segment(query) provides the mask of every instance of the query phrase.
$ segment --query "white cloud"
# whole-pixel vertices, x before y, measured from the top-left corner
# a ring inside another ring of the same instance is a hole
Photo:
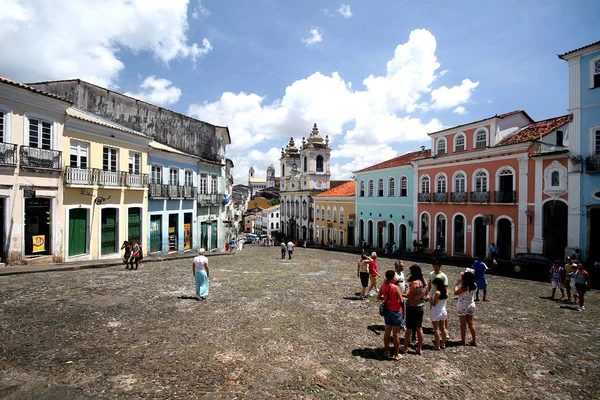
[[[436,89],[431,92],[431,97],[433,101],[431,108],[436,110],[445,109],[449,109],[468,102],[472,94],[472,93],[479,84],[479,82],[473,82],[469,79],[464,79],[461,85],[450,88],[443,86]]]
[[[316,27],[312,27],[309,32],[309,36],[300,40],[308,47],[309,47],[316,43],[318,43],[322,41],[322,32],[320,28]]]
[[[349,18],[353,16],[350,5],[342,4],[337,10],[337,12],[345,18]]]
[[[0,69],[4,75],[23,82],[71,78],[81,78],[103,86],[113,87],[124,64],[118,56],[119,49],[127,49],[134,52],[148,52],[161,62],[166,63],[179,58],[195,60],[212,49],[210,42],[204,38],[201,46],[196,43],[189,43],[187,35],[188,25],[187,18],[188,0],[174,0],[167,2],[160,0],[101,0],[86,2],[75,0],[46,0],[42,1],[4,0],[0,6],[0,38],[3,54],[14,56],[0,57]]]
[[[397,148],[405,146],[405,150],[418,150],[418,145],[429,140],[428,133],[443,129],[443,124],[431,114],[443,110],[450,110],[460,106],[456,104],[451,108],[442,108],[441,96],[432,99],[431,94],[438,89],[433,86],[439,74],[440,65],[435,55],[436,45],[435,37],[427,30],[414,30],[406,43],[398,45],[384,75],[378,76],[371,75],[364,79],[360,88],[345,80],[336,72],[326,76],[318,72],[290,84],[281,98],[269,101],[263,96],[253,93],[224,93],[217,101],[191,105],[187,113],[192,116],[216,124],[229,126],[233,144],[228,147],[228,157],[233,159],[236,166],[234,173],[236,182],[247,181],[247,170],[251,165],[258,171],[264,171],[269,164],[274,163],[279,176],[278,160],[281,148],[293,137],[297,146],[301,145],[302,137],[308,137],[315,121],[318,126],[322,136],[328,135],[332,149],[332,176],[337,179],[351,177],[351,172],[398,155]],[[462,93],[461,103],[468,102],[477,84],[465,79],[461,85],[446,90],[454,91],[456,87],[472,87]],[[269,150],[269,155],[249,151],[265,144],[278,146],[279,150]],[[410,115],[417,110],[429,110],[427,119]]]
[[[203,6],[202,1],[203,0],[197,0],[196,5],[193,10],[192,13],[192,18],[197,19],[195,20],[199,19],[204,16],[205,17],[210,15],[210,11]]]
[[[453,111],[455,113],[459,115],[464,115],[468,113],[465,107],[461,106],[457,106]]]
[[[170,105],[178,102],[183,92],[178,87],[172,86],[172,82],[166,79],[161,79],[154,76],[149,76],[144,80],[140,86],[141,91],[136,93],[127,92],[124,94],[156,105]]]

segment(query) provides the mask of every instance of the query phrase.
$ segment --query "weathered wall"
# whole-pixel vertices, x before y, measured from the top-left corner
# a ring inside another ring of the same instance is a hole
[[[147,134],[155,140],[181,150],[213,161],[223,162],[218,153],[220,144],[219,137],[215,131],[215,126],[181,114],[102,88],[80,80],[71,80],[67,81],[46,82],[31,84],[33,87],[68,98],[74,102],[74,106],[102,116],[131,129]]]

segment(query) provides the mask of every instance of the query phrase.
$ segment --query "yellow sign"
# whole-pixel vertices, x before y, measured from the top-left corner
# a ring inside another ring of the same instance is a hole
[[[175,227],[169,227],[169,233],[174,233],[175,231]]]
[[[187,223],[188,224],[184,224],[184,249],[190,249],[191,247],[191,224]]]
[[[45,235],[35,235],[37,236],[32,236],[33,248],[33,253],[37,252],[41,252],[45,251]]]

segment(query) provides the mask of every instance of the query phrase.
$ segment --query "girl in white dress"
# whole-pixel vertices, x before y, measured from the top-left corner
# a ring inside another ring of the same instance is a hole
[[[447,291],[443,281],[441,278],[437,278],[432,281],[432,285],[435,291],[433,298],[429,299],[430,305],[430,319],[433,326],[435,342],[435,350],[445,349],[447,336],[446,332],[445,323],[447,316],[446,304],[447,300]]]

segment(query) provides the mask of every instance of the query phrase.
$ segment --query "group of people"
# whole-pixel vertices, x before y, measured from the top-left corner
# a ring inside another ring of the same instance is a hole
[[[426,305],[429,305],[431,321],[434,333],[434,350],[445,349],[448,338],[448,313],[446,307],[449,291],[448,277],[441,269],[441,263],[435,258],[432,263],[433,269],[429,275],[429,280],[426,279],[420,266],[414,263],[409,269],[410,273],[408,279],[404,275],[404,261],[395,261],[394,270],[386,271],[384,281],[377,295],[378,299],[385,302],[385,308],[382,312],[385,325],[385,330],[383,339],[386,358],[390,355],[390,338],[392,338],[394,359],[401,359],[401,354],[407,352],[411,337],[416,337],[416,354],[421,355],[424,336],[422,328]],[[476,330],[473,318],[476,310],[475,304],[478,286],[476,282],[476,270],[483,271],[478,279],[482,285],[486,285],[485,272],[487,268],[481,259],[478,263],[460,274],[452,291],[457,298],[456,308],[460,323],[461,344],[466,344],[466,331],[468,326],[471,336],[470,345],[477,346]],[[361,282],[361,291],[356,294],[362,299],[368,297],[372,291],[377,291],[377,278],[381,276],[378,271],[377,262],[377,254],[374,252],[369,256],[364,252],[358,262],[357,275]],[[400,328],[405,328],[403,345],[400,349]],[[484,300],[487,300],[487,286],[484,286]]]
[[[286,252],[290,260],[293,258],[294,248],[294,243],[290,240],[287,244],[282,240],[281,245],[280,243],[281,254],[281,258],[285,260]]]
[[[561,297],[557,300],[563,300],[565,297],[565,287],[567,294],[566,302],[577,304],[577,310],[581,311],[585,310],[584,302],[585,298],[585,294],[591,286],[591,279],[589,273],[583,267],[583,263],[578,259],[572,257],[567,257],[567,261],[563,268],[561,260],[555,260],[553,267],[550,270],[550,278],[552,286],[551,299],[555,300],[556,289],[560,289]],[[573,300],[570,299],[573,295]]]
[[[130,241],[125,240],[122,245],[121,250],[124,250],[124,254],[122,260],[126,267],[125,269],[138,270],[138,267],[144,267],[142,262],[143,258],[143,253],[141,245],[136,240]]]

